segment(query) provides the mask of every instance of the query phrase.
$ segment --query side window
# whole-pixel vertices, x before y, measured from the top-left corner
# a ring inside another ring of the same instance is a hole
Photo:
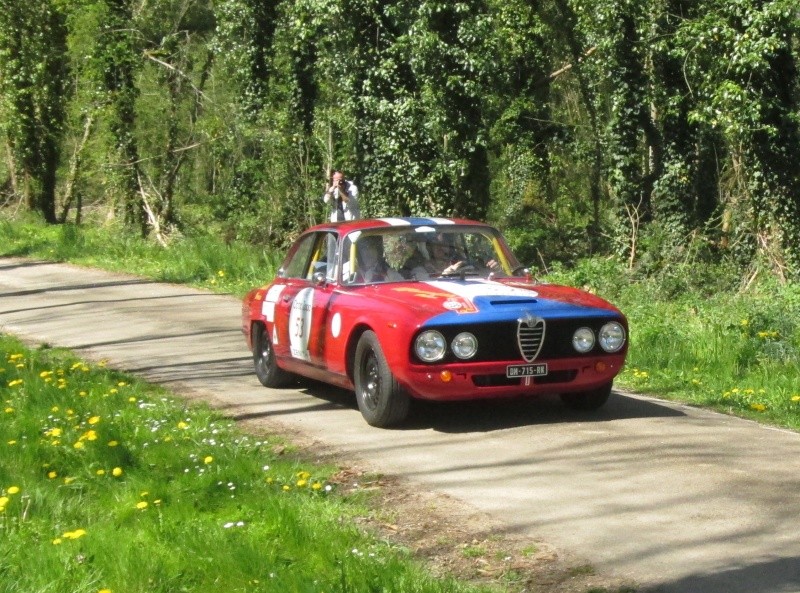
[[[301,239],[296,249],[285,264],[283,269],[285,278],[306,278],[311,257],[318,234],[312,233]]]

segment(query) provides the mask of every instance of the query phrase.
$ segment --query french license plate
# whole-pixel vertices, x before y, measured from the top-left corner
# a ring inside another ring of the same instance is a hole
[[[533,377],[544,376],[548,374],[548,367],[546,363],[537,363],[539,364],[508,365],[506,369],[506,374],[507,378],[514,378]]]

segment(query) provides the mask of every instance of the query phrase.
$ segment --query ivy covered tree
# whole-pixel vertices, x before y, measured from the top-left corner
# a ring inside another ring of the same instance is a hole
[[[16,188],[31,209],[39,211],[47,222],[56,223],[56,192],[57,172],[60,160],[67,103],[69,98],[66,13],[62,4],[53,0],[33,0],[26,2],[2,0],[0,4],[0,97],[3,129],[10,149],[9,167],[17,184]]]

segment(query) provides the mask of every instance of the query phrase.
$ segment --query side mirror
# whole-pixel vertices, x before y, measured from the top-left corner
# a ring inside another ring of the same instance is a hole
[[[324,285],[326,281],[326,277],[325,273],[321,272],[315,272],[313,275],[312,280],[315,286],[320,286]]]

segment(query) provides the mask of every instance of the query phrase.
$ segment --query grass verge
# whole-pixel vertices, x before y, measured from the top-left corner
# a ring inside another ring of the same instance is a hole
[[[241,433],[232,423],[204,406],[187,406],[160,389],[99,366],[91,366],[64,351],[52,349],[29,350],[11,337],[0,336],[0,390],[3,402],[3,420],[0,424],[0,573],[5,591],[68,591],[75,593],[290,591],[398,591],[463,592],[480,590],[450,579],[434,579],[415,564],[405,549],[356,529],[352,518],[364,512],[358,502],[337,494],[329,479],[335,468],[310,464],[286,455],[282,443]]]

